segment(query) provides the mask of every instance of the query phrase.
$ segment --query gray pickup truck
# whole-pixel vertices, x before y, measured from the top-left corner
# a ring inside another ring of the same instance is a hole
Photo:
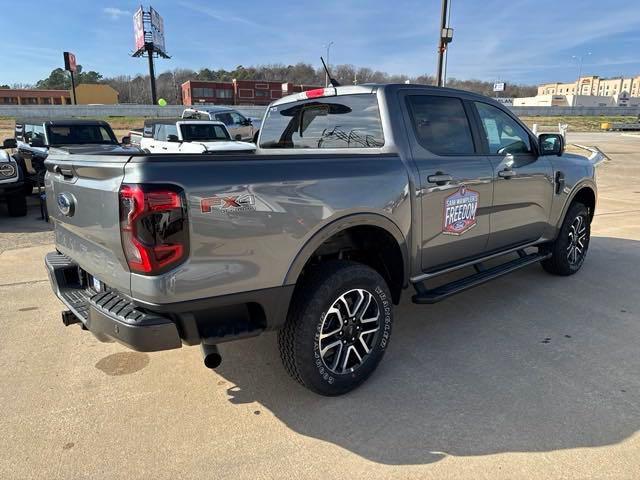
[[[590,226],[597,198],[593,164],[586,157],[565,153],[563,137],[549,133],[537,137],[506,108],[488,98],[463,91],[417,85],[391,84],[332,87],[300,93],[274,101],[266,110],[255,155],[172,155],[126,154],[49,156],[46,162],[47,201],[55,225],[56,251],[47,255],[46,262],[54,291],[69,309],[62,314],[65,325],[79,323],[100,338],[116,340],[138,351],[154,351],[201,344],[206,367],[215,368],[222,361],[217,344],[279,329],[278,342],[284,366],[294,379],[319,394],[336,395],[352,390],[372,374],[388,346],[393,322],[393,305],[399,302],[403,288],[414,287],[413,302],[427,305],[538,261],[550,273],[567,276],[580,270],[589,246]]]

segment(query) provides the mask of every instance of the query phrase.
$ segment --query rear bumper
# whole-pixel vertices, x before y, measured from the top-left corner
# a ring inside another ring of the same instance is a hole
[[[83,281],[77,265],[67,257],[56,252],[51,252],[44,258],[53,290],[57,296],[82,323],[85,327],[102,340],[113,339],[135,350],[146,352],[180,348],[182,344],[177,326],[168,318],[143,311],[137,308],[125,297],[114,291],[97,292]]]
[[[87,274],[70,258],[57,252],[51,252],[44,257],[53,291],[85,327],[102,340],[113,339],[137,351],[155,351],[179,348],[182,344],[193,345],[203,343],[212,345],[256,336],[267,330],[276,330],[282,327],[286,318],[289,305],[295,286],[291,285],[168,304],[152,304],[129,298],[114,290],[96,292],[88,281]]]

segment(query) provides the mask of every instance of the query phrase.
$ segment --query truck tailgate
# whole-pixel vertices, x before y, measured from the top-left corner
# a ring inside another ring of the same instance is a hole
[[[45,178],[48,212],[55,226],[55,240],[57,250],[71,258],[82,268],[108,286],[130,295],[130,273],[122,248],[119,226],[119,202],[118,193],[124,174],[124,166],[130,160],[130,155],[51,155],[45,163],[47,171]]]

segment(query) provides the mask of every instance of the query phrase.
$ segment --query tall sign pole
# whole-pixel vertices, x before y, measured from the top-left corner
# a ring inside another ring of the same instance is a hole
[[[69,71],[71,76],[72,92],[72,104],[75,105],[77,104],[76,95],[76,90],[74,73],[77,71],[77,67],[76,58],[74,54],[70,52],[63,52],[64,62],[65,66],[65,70]]]
[[[147,43],[146,51],[147,49],[149,68],[150,82],[151,90],[152,104],[156,105],[157,101],[157,97],[155,75],[154,67],[153,50],[153,46]]]
[[[151,92],[151,100],[154,105],[158,103],[156,87],[154,63],[154,57],[170,58],[166,52],[164,34],[164,25],[163,20],[159,13],[151,7],[146,12],[141,5],[133,16],[135,49],[131,56],[138,57],[148,56],[148,60]]]

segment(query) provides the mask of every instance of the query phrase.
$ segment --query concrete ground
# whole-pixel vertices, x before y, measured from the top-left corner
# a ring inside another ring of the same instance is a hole
[[[552,277],[535,265],[430,307],[413,305],[407,293],[398,309],[391,347],[375,375],[357,391],[341,398],[324,398],[312,394],[289,379],[280,364],[274,334],[221,347],[224,363],[215,373],[204,368],[198,347],[150,354],[132,352],[116,344],[102,344],[76,326],[64,328],[60,320],[61,303],[52,295],[43,266],[43,255],[52,249],[50,233],[33,206],[26,219],[13,220],[0,210],[0,413],[0,479],[150,478],[167,479],[206,478],[474,478],[594,478],[640,478],[640,187],[640,139],[616,134],[573,134],[569,141],[600,146],[613,160],[599,166],[600,201],[594,221],[589,255],[581,273],[569,278]]]

